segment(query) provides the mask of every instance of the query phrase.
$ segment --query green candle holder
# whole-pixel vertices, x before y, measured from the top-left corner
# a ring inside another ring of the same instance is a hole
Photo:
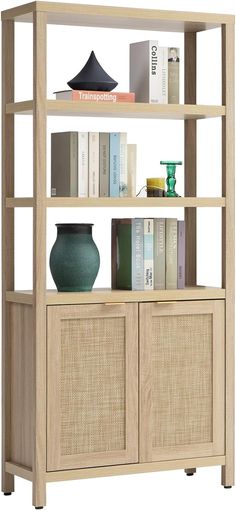
[[[180,196],[176,193],[175,189],[176,181],[175,175],[176,169],[176,165],[182,165],[182,161],[160,161],[161,166],[162,165],[166,165],[167,175],[166,181],[167,187],[166,197],[176,197]]]

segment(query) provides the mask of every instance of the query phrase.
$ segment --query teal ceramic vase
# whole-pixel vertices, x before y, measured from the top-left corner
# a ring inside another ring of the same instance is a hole
[[[58,291],[66,292],[91,291],[99,269],[100,263],[100,256],[96,245],[92,237],[92,224],[56,224],[57,230],[57,238],[52,248],[50,256],[50,269]]]

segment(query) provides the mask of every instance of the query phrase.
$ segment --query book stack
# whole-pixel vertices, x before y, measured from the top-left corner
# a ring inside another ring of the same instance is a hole
[[[96,103],[101,102],[106,103],[131,102],[135,102],[135,94],[130,92],[112,92],[99,91],[79,90],[66,90],[62,91],[53,92],[56,96],[56,100],[70,100],[82,102],[94,102]]]
[[[112,219],[111,245],[112,275],[112,289],[141,290],[182,289],[185,285],[185,221],[179,221],[175,218],[128,218],[124,219]]]
[[[127,144],[127,133],[123,132],[60,132],[51,134],[51,197],[78,197],[82,198],[91,197],[131,197],[136,196],[136,144]]]
[[[179,48],[169,47],[160,47],[158,41],[153,40],[130,44],[130,91],[135,93],[136,102],[143,102],[169,104],[179,104]]]

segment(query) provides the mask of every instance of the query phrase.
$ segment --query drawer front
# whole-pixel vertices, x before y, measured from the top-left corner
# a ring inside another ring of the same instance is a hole
[[[159,303],[140,304],[140,461],[143,462],[224,454],[224,301],[195,301],[197,302]]]
[[[54,470],[137,462],[138,458],[138,356],[138,304],[103,305],[48,306],[48,428],[47,432],[48,458],[48,470]]]

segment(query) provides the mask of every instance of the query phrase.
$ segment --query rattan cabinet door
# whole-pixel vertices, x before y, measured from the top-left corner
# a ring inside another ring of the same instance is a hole
[[[47,397],[47,470],[57,470],[138,462],[138,304],[129,304],[48,306],[47,315],[48,332],[47,339]]]
[[[169,303],[145,303],[140,305],[140,462],[220,455],[224,455],[224,301],[196,301]]]

